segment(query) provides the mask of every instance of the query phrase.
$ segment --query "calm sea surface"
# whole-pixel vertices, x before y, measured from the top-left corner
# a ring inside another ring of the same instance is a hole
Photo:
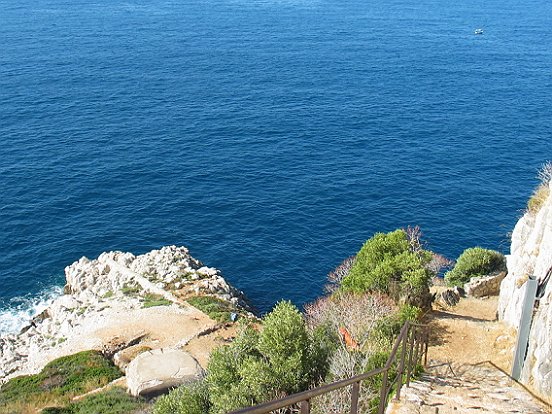
[[[320,294],[326,274],[375,232],[420,224],[431,249],[453,258],[473,244],[508,251],[508,237],[537,181],[534,175],[541,164],[552,157],[552,2],[545,0],[410,1],[406,0],[191,0],[96,1],[92,0],[0,0],[0,309],[0,331],[14,329],[40,296],[63,284],[63,268],[84,255],[93,258],[107,250],[131,251],[137,254],[169,244],[187,245],[195,257],[222,270],[229,281],[244,291],[263,312],[283,297],[300,305]],[[473,35],[475,28],[484,28],[484,36]]]

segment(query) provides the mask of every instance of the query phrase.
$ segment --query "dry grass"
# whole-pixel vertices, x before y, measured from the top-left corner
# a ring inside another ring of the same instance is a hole
[[[528,202],[527,206],[527,210],[531,215],[536,215],[541,208],[544,204],[550,193],[550,189],[548,184],[540,184],[537,188],[533,193]]]
[[[552,162],[548,161],[542,166],[537,175],[540,181],[540,185],[536,189],[528,201],[527,208],[528,212],[533,215],[537,214],[540,209],[548,197],[550,193],[550,184],[552,180]]]

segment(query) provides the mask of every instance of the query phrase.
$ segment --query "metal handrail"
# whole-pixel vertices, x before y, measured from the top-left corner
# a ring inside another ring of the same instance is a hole
[[[396,400],[400,398],[400,390],[402,386],[402,378],[406,369],[406,385],[409,385],[410,378],[416,365],[423,360],[425,366],[427,362],[428,333],[426,325],[406,321],[396,339],[389,357],[384,366],[356,376],[321,386],[282,398],[251,407],[233,411],[228,414],[265,414],[300,403],[301,414],[310,414],[310,399],[349,386],[353,386],[351,398],[351,414],[357,414],[361,382],[379,374],[384,374],[380,391],[380,403],[378,409],[378,414],[383,414],[389,393],[395,381],[388,382],[389,373],[396,359],[399,348],[402,344],[401,355],[396,378],[397,386]],[[417,335],[421,330],[423,335]]]

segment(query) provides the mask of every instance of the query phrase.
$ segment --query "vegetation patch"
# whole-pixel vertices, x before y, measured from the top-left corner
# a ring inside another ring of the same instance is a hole
[[[389,233],[377,233],[371,239],[367,240],[358,253],[349,272],[341,281],[341,290],[360,293],[367,292],[377,292],[389,295],[399,302],[404,302],[423,308],[429,307],[430,301],[429,286],[430,278],[436,274],[431,267],[433,253],[422,248],[420,240],[420,233],[418,228],[404,230],[400,229]]]
[[[128,285],[130,284],[124,284],[121,290],[121,292],[125,295],[135,295],[141,292],[141,287],[137,284]]]
[[[300,312],[289,302],[280,302],[265,318],[261,333],[251,327],[245,327],[231,345],[221,347],[213,352],[209,361],[205,383],[189,388],[180,388],[170,393],[168,397],[160,398],[154,408],[154,414],[198,414],[205,413],[220,414],[305,390],[318,384],[325,376],[327,369],[328,351],[318,336],[309,330]]]
[[[527,211],[532,215],[536,215],[541,208],[544,204],[550,193],[550,189],[548,184],[540,184],[533,193],[528,201],[527,207]]]
[[[149,293],[144,296],[142,306],[144,308],[148,308],[158,306],[168,306],[172,304],[173,303],[169,300],[165,299],[163,296]]]
[[[527,211],[532,215],[536,215],[543,205],[550,194],[550,184],[552,180],[552,162],[547,162],[542,166],[537,175],[540,181],[540,185],[537,187],[528,201],[527,207]]]
[[[111,290],[107,291],[102,297],[102,298],[106,299],[110,298],[114,296],[114,292]]]
[[[445,281],[451,286],[461,286],[473,277],[478,277],[487,275],[496,272],[507,271],[506,260],[503,254],[493,250],[486,249],[479,247],[467,248],[459,257],[456,264],[453,269],[445,274]]]
[[[209,316],[210,318],[219,322],[229,322],[230,320],[231,313],[236,312],[234,307],[231,303],[222,300],[215,297],[209,296],[197,296],[186,299],[189,304],[195,307],[203,312]]]
[[[100,413],[119,414],[131,414],[136,412],[145,408],[146,404],[144,400],[139,398],[135,398],[126,393],[122,388],[114,387],[114,388],[88,396],[79,401],[73,402],[64,407],[50,407],[42,410],[42,414],[96,414]]]
[[[208,413],[211,406],[207,385],[205,381],[201,381],[189,386],[182,386],[173,390],[167,395],[159,397],[156,402],[153,410],[153,414],[195,414]]]
[[[86,351],[57,359],[47,364],[39,374],[16,377],[4,384],[0,390],[0,408],[0,413],[7,413],[20,412],[21,408],[15,409],[15,407],[40,407],[53,404],[59,405],[69,402],[73,397],[103,386],[119,377],[123,374],[106,358],[96,351]]]

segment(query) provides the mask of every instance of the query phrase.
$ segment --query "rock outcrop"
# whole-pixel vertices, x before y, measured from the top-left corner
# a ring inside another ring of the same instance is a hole
[[[118,354],[125,348],[135,346],[139,349],[152,349],[162,347],[179,347],[201,334],[214,328],[216,322],[184,301],[187,297],[197,295],[211,295],[234,304],[237,309],[247,309],[247,304],[242,293],[228,284],[217,269],[207,267],[192,257],[185,247],[168,246],[139,256],[130,253],[116,252],[103,253],[95,260],[82,258],[65,269],[66,279],[65,294],[54,300],[46,310],[35,317],[20,333],[0,335],[0,384],[14,376],[39,372],[46,363],[58,357],[90,349],[100,350],[110,357]],[[129,353],[119,355],[122,367],[130,363]],[[150,307],[153,301],[164,306]]]
[[[550,399],[552,395],[552,284],[547,277],[552,268],[552,190],[541,208],[536,212],[531,213],[527,212],[518,222],[512,234],[511,254],[507,258],[508,274],[501,284],[498,313],[500,319],[517,328],[518,328],[528,276],[535,276],[540,285],[539,292],[540,299],[532,323],[527,354],[521,377],[521,381],[546,398]]]
[[[156,350],[144,352],[137,356],[129,365],[126,370],[127,384],[130,393],[135,396],[153,397],[166,392],[171,389],[184,384],[194,382],[198,380],[204,375],[203,370],[197,361],[188,353],[184,351],[176,349],[156,349]]]

